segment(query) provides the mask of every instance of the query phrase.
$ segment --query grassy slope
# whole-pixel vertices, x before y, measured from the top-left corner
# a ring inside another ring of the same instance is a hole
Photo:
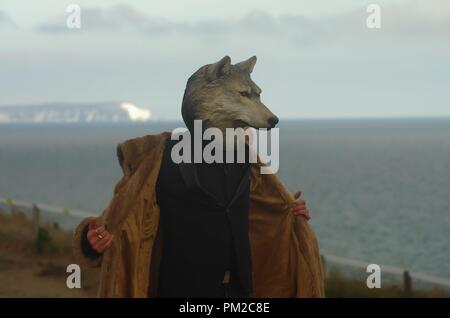
[[[42,244],[43,250],[39,254],[36,250],[36,241],[33,237],[32,223],[21,213],[17,211],[11,214],[6,214],[0,210],[0,282],[0,297],[95,297],[98,281],[98,270],[82,270],[82,289],[70,289],[66,287],[66,266],[74,262],[71,255],[71,233],[64,232],[53,225],[46,225],[42,227],[49,233],[50,241]],[[336,273],[331,273],[326,279],[326,291],[327,297],[403,297],[403,290],[397,286],[384,286],[380,289],[368,289],[363,282],[346,278]],[[413,297],[450,297],[450,293],[437,290],[415,290]]]
[[[0,282],[0,297],[95,297],[96,285],[96,271],[91,270],[82,272],[82,289],[70,289],[66,287],[66,271],[67,265],[73,263],[71,252],[71,234],[49,226],[44,226],[50,236],[51,240],[43,245],[44,249],[41,253],[37,253],[33,236],[32,224],[20,211],[8,215],[0,211]]]

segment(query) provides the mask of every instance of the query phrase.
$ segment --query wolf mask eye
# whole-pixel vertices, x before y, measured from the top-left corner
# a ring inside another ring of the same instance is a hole
[[[247,91],[241,91],[239,92],[241,96],[245,97],[250,98],[251,94]]]

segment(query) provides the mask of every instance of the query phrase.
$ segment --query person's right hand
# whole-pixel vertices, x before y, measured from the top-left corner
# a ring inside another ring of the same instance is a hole
[[[89,229],[87,233],[87,238],[92,248],[98,253],[102,253],[111,246],[114,236],[109,233],[103,226],[97,227],[97,218],[93,217],[89,219]]]

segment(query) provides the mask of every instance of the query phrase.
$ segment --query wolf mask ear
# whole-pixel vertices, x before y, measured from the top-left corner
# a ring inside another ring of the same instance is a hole
[[[226,56],[216,63],[212,64],[207,67],[207,78],[210,80],[214,80],[223,76],[229,73],[231,68],[231,58],[228,56]]]
[[[235,65],[237,66],[243,71],[247,72],[247,73],[251,74],[257,61],[257,57],[255,55],[247,60],[239,63]]]

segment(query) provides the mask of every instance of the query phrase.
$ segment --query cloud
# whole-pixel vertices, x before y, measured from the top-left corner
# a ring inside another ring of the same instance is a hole
[[[260,34],[284,32],[290,24],[296,24],[305,25],[306,18],[298,16],[285,18],[277,18],[266,12],[262,11],[253,11],[241,18],[225,20],[201,20],[193,22],[173,21],[161,17],[149,16],[141,12],[129,5],[117,5],[106,8],[82,8],[81,14],[82,28],[88,32],[95,31],[114,32],[118,30],[126,30],[139,31],[145,34],[161,34],[176,33],[180,34],[217,33],[243,32],[247,33]],[[61,16],[51,22],[38,25],[37,30],[45,32],[59,32],[67,30],[64,17]]]
[[[412,36],[448,36],[450,29],[450,1],[436,0],[423,1],[411,0],[406,2],[381,7],[381,17],[382,27],[380,31],[384,34],[388,36],[404,37],[405,35]],[[330,18],[330,25],[334,25],[339,26],[338,29],[352,34],[367,35],[368,30],[365,25],[366,19],[369,14],[365,12],[365,8],[363,7],[359,10],[355,10],[339,15],[334,16]]]
[[[260,38],[269,38],[287,39],[301,45],[308,45],[314,42],[314,35],[313,30],[317,28],[313,21],[301,16],[284,16],[276,17],[264,11],[253,11],[244,16],[233,19],[217,19],[190,21],[175,21],[160,17],[149,16],[128,5],[120,5],[107,8],[82,8],[81,15],[81,29],[76,31],[88,35],[127,33],[144,37],[191,37],[201,39],[216,40],[220,41],[227,37],[236,41],[240,40],[245,41]],[[49,34],[58,34],[71,31],[66,27],[65,18],[62,16],[49,23],[44,23],[37,26],[37,31]]]
[[[439,0],[423,1],[413,0],[402,5],[392,6],[386,13],[386,27],[391,29],[401,35],[445,35],[447,38],[450,33],[450,2],[445,0]]]
[[[12,19],[8,14],[3,11],[0,11],[0,27],[4,26],[9,27],[16,27],[16,25]]]
[[[149,17],[129,5],[118,5],[106,8],[81,8],[81,31],[92,32],[115,32],[119,30],[134,30],[143,31],[147,30],[155,32],[165,32],[166,30],[171,28],[172,23],[162,18],[154,17]],[[66,16],[61,16],[48,23],[43,23],[38,26],[36,30],[49,33],[58,33],[70,30],[66,26]]]
[[[284,15],[276,16],[264,11],[251,11],[244,16],[231,19],[210,19],[191,21],[177,21],[155,16],[150,16],[129,5],[116,5],[109,7],[82,8],[82,24],[80,32],[86,34],[115,34],[119,32],[128,32],[135,35],[152,37],[163,36],[183,36],[217,38],[229,37],[234,39],[275,38],[289,41],[295,45],[301,47],[314,45],[320,42],[340,40],[340,38],[367,37],[370,31],[366,26],[367,13],[365,5],[361,5],[358,9],[342,13],[313,18],[299,15]],[[384,37],[403,37],[407,34],[417,36],[447,36],[450,31],[450,2],[443,0],[429,0],[425,6],[422,1],[413,0],[395,5],[382,7],[382,29],[379,33]],[[70,31],[66,26],[64,15],[51,22],[40,24],[36,29],[42,32],[54,34]]]

